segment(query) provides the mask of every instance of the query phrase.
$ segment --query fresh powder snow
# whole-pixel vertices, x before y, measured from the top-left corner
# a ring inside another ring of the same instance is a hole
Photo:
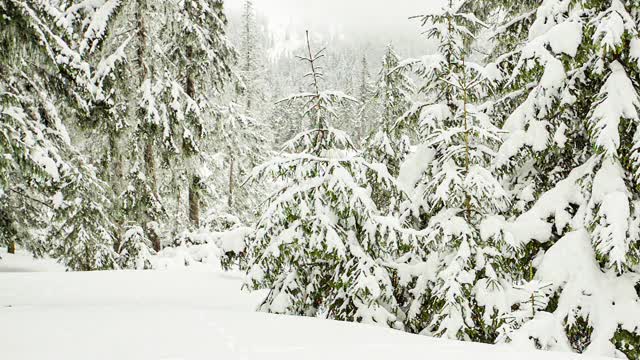
[[[11,255],[3,253],[0,262],[0,347],[3,359],[22,360],[78,360],[90,358],[97,360],[200,360],[211,359],[242,360],[355,359],[359,358],[376,359],[427,357],[442,360],[490,359],[495,360],[581,360],[598,359],[567,353],[520,351],[508,346],[494,346],[435,339],[372,326],[316,319],[272,315],[253,312],[265,294],[261,292],[252,293],[241,290],[242,275],[235,272],[228,273],[199,269],[174,271],[69,273],[61,272],[11,272],[43,270],[42,261],[33,261],[23,255]]]

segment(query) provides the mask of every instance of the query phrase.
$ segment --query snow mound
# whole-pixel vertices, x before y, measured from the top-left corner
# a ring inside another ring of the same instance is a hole
[[[245,239],[253,230],[248,227],[238,227],[224,232],[204,231],[183,234],[182,238],[178,241],[179,245],[175,247],[167,247],[150,259],[153,269],[164,270],[170,270],[190,268],[192,270],[222,270],[221,266],[224,256],[229,253],[240,254],[246,250],[246,244]]]
[[[16,251],[16,254],[9,254],[5,248],[1,248],[0,251],[0,273],[7,272],[62,272],[66,270],[64,266],[49,258],[39,259],[35,259],[31,253],[23,250]]]

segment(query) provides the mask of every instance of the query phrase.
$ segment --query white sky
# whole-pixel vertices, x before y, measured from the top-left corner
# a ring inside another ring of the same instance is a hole
[[[257,11],[266,16],[274,27],[301,27],[338,33],[345,33],[356,36],[386,37],[385,41],[392,40],[396,34],[418,33],[417,23],[407,19],[411,16],[419,14],[442,3],[445,0],[254,0]],[[242,7],[244,0],[225,0],[225,5],[229,11],[236,11]]]

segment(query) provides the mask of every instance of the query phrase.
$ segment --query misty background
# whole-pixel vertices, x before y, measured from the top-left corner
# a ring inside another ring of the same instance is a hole
[[[432,52],[433,46],[421,35],[418,22],[408,17],[421,14],[434,7],[440,6],[445,0],[396,0],[392,2],[383,0],[254,0],[255,11],[259,22],[263,28],[263,35],[268,38],[270,44],[266,50],[272,60],[290,56],[304,45],[304,30],[310,30],[314,40],[321,42],[329,47],[328,52],[333,48],[349,47],[359,49],[373,57],[380,55],[387,44],[392,43],[401,56],[412,57]],[[229,15],[231,33],[237,32],[240,24],[244,0],[226,0],[225,6]]]

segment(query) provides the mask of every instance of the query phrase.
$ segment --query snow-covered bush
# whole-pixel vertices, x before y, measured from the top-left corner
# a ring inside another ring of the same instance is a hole
[[[126,230],[126,231],[122,237],[122,241],[116,250],[118,254],[118,267],[125,269],[132,269],[143,270],[152,268],[151,260],[152,254],[150,241],[145,238],[145,231],[139,227],[135,226]]]

